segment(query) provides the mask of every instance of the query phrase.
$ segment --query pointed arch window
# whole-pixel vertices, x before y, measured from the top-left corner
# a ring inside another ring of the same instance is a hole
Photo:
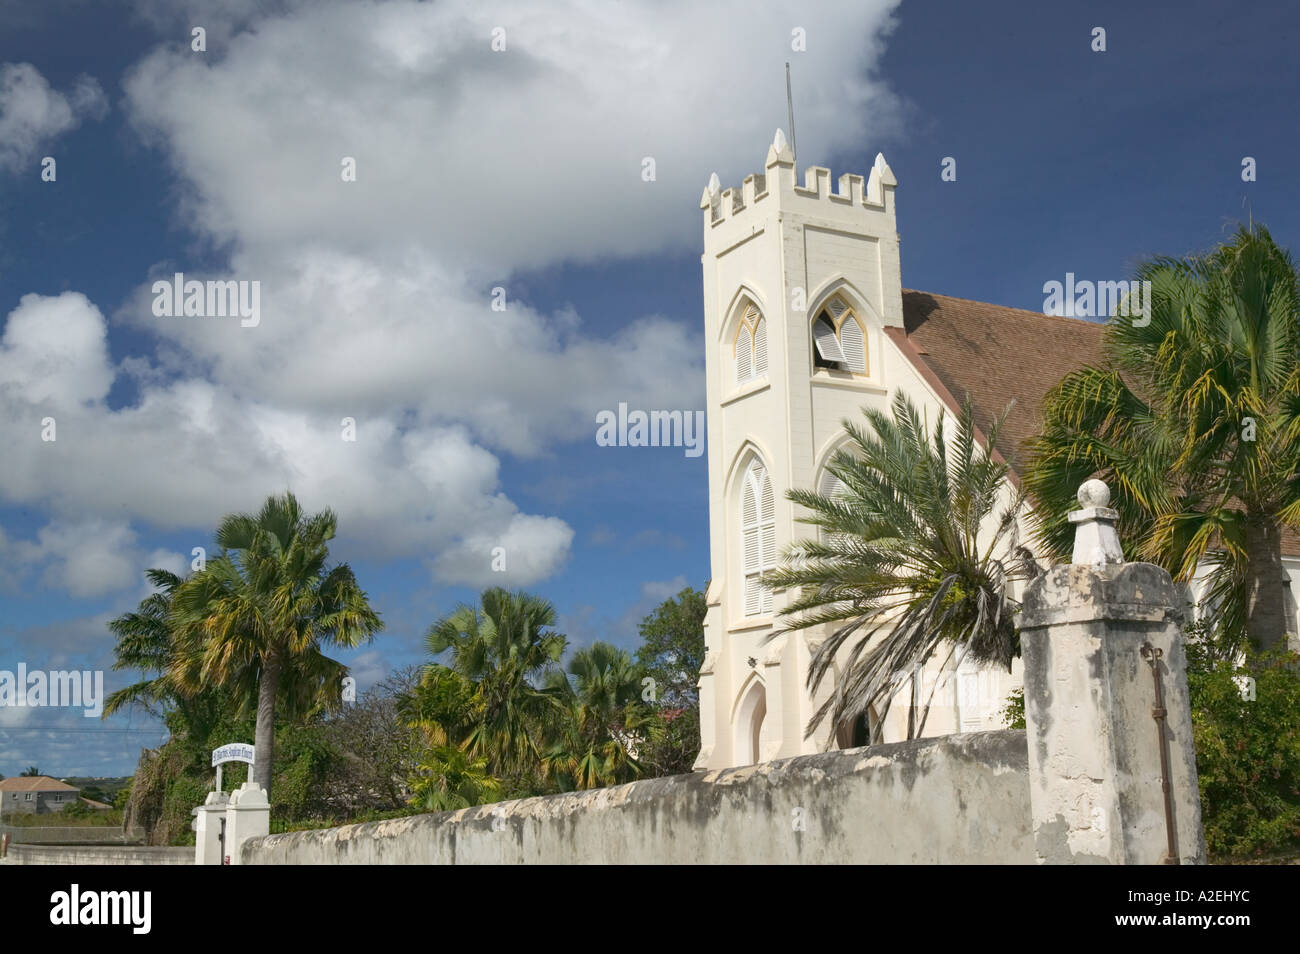
[[[761,461],[755,459],[748,467],[742,481],[741,504],[741,551],[744,586],[744,616],[770,615],[772,611],[772,592],[762,585],[761,577],[764,572],[775,568],[777,563],[774,508],[774,497],[769,475]]]
[[[818,491],[822,496],[830,497],[842,502],[847,497],[847,489],[842,481],[827,469],[823,473],[818,486]],[[831,533],[823,528],[819,531],[822,541],[829,544],[839,544],[845,542],[845,536],[841,534]]]
[[[812,326],[815,367],[849,372],[861,375],[868,375],[868,366],[865,327],[857,315],[841,297],[831,297],[817,313]]]
[[[734,351],[736,384],[740,385],[756,379],[765,378],[768,373],[767,322],[752,302],[746,308],[738,325]]]

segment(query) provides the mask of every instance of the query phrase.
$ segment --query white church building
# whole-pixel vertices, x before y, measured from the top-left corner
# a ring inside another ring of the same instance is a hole
[[[783,625],[778,613],[796,594],[766,589],[759,579],[793,540],[814,533],[785,495],[791,487],[834,491],[825,463],[847,437],[840,424],[870,405],[887,411],[896,391],[905,391],[933,424],[942,409],[953,415],[969,394],[982,429],[1015,400],[996,448],[1013,466],[1020,443],[1038,431],[1040,399],[1069,369],[1101,360],[1101,324],[903,289],[895,201],[896,178],[880,154],[868,176],[841,174],[833,190],[828,168],[808,167],[800,185],[791,148],[779,130],[767,154],[764,173],[747,176],[740,187],[723,189],[714,175],[702,196],[711,578],[707,593],[706,654],[699,680],[702,746],[696,767],[710,770],[906,737],[912,694],[932,700],[924,735],[1003,728],[1002,709],[1021,681],[1018,660],[1012,671],[933,661],[904,684],[882,720],[874,711],[806,738],[807,724],[825,696],[813,699],[806,686],[814,629],[770,638]],[[819,691],[830,694],[829,676]]]

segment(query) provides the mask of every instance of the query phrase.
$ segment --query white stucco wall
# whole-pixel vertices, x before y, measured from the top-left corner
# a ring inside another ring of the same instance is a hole
[[[757,864],[840,863],[889,864],[1033,863],[1025,732],[1006,731],[963,735],[808,756],[750,767],[648,780],[601,790],[519,800],[457,811],[251,839],[242,846],[243,864]]]

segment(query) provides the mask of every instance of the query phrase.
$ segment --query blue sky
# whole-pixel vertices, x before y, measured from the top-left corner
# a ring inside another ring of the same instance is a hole
[[[1300,15],[1280,7],[1236,16],[1219,4],[822,2],[818,3],[492,4],[120,0],[46,5],[0,0],[0,633],[0,669],[108,668],[112,643],[104,623],[146,595],[145,567],[183,568],[225,511],[254,509],[266,495],[291,486],[309,508],[334,507],[341,520],[335,556],[351,563],[388,626],[372,645],[344,655],[364,688],[392,667],[419,661],[427,625],[491,583],[526,587],[553,600],[573,644],[605,639],[634,648],[637,621],[665,596],[708,578],[706,462],[674,448],[597,447],[595,412],[616,408],[703,409],[699,193],[714,170],[728,186],[760,168],[775,128],[786,125],[783,62],[793,65],[800,163],[865,174],[879,150],[895,170],[905,286],[1039,310],[1047,280],[1126,278],[1142,256],[1203,250],[1250,213],[1290,247],[1300,234],[1293,52]],[[100,722],[63,709],[0,709],[0,774],[36,763],[51,774],[126,774],[163,733],[140,714]],[[261,282],[262,323],[155,318],[149,286],[174,274]],[[507,573],[490,571],[494,545],[506,546]],[[57,441],[40,441],[40,420],[57,419]],[[357,420],[357,442],[340,440],[342,417]],[[357,159],[357,181],[341,182],[343,156]],[[957,181],[940,181],[942,158],[956,158]],[[189,48],[194,25],[205,27],[207,51]],[[1257,182],[1241,181],[1244,156],[1256,159]],[[507,311],[490,310],[492,288],[505,288]],[[56,181],[41,181],[43,157],[56,159]],[[1106,52],[1090,49],[1095,26],[1106,29]],[[790,50],[795,28],[807,32],[807,51]],[[655,181],[641,179],[643,157],[656,159]],[[110,692],[128,676],[107,672]],[[490,49],[500,25],[506,49]]]

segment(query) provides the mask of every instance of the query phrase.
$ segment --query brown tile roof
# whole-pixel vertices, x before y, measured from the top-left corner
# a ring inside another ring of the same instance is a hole
[[[1102,363],[1102,324],[919,291],[903,289],[904,329],[889,328],[885,331],[954,412],[968,393],[971,397],[977,426],[985,433],[997,414],[1014,402],[995,448],[1013,466],[1024,461],[1023,442],[1038,433],[1042,424],[1041,403],[1046,391],[1068,372],[1083,365]],[[1300,532],[1284,529],[1282,551],[1287,556],[1300,556]]]
[[[47,791],[80,791],[75,787],[46,776],[29,776],[27,777],[16,777],[0,780],[0,791],[42,792]]]
[[[903,305],[907,340],[958,403],[969,393],[973,402],[976,422],[983,432],[1006,406],[1015,400],[996,447],[1013,464],[1022,460],[1021,443],[1039,432],[1041,425],[1041,401],[1047,390],[1070,371],[1085,364],[1102,362],[1102,324],[1072,318],[1048,316],[1040,313],[918,291],[903,290]]]

